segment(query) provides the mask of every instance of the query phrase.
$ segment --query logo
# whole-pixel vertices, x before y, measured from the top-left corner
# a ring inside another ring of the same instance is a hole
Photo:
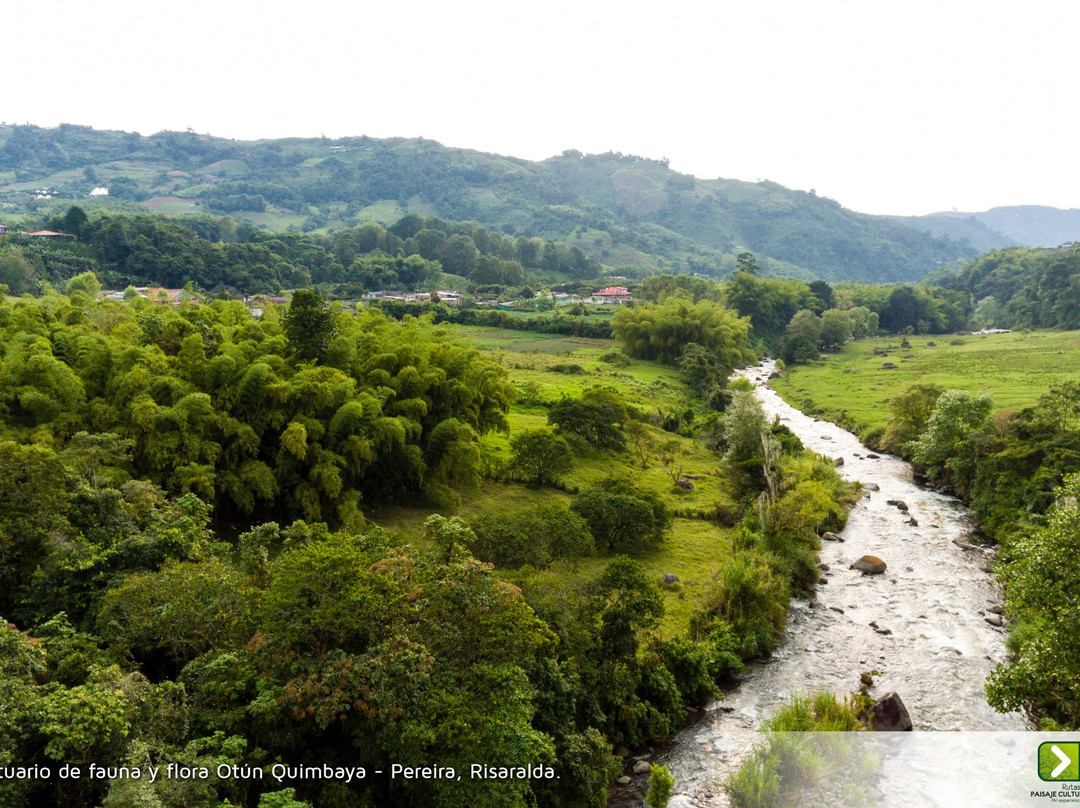
[[[1047,742],[1040,744],[1038,751],[1038,773],[1042,780],[1055,782],[1080,781],[1080,742]]]

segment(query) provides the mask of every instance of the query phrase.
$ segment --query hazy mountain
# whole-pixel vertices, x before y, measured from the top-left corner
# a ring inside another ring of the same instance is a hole
[[[977,214],[953,212],[942,212],[921,216],[891,217],[895,220],[938,237],[945,237],[960,242],[966,242],[979,251],[983,251],[1015,245],[1016,241],[988,226],[977,218]]]
[[[163,132],[149,137],[64,124],[56,129],[0,125],[0,217],[78,199],[83,206],[135,203],[166,213],[226,213],[277,229],[327,230],[367,221],[394,222],[406,212],[477,222],[513,235],[565,240],[607,266],[640,265],[716,274],[729,273],[739,252],[751,250],[770,273],[831,280],[915,281],[933,269],[976,255],[978,245],[931,234],[892,219],[852,212],[835,201],[773,183],[699,179],[672,171],[665,162],[618,154],[585,155],[574,151],[540,162],[445,147],[429,140],[368,138],[235,141],[187,132]]]
[[[1080,209],[1062,209],[1045,206],[1030,205],[996,207],[981,213],[942,212],[916,217],[894,217],[896,220],[938,236],[945,236],[956,240],[967,239],[971,245],[981,250],[993,249],[1017,244],[1034,247],[1053,247],[1080,240]]]

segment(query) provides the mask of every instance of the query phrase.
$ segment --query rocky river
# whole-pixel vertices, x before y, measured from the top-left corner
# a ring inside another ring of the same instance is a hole
[[[1028,727],[1022,714],[998,714],[987,705],[983,690],[985,678],[1005,656],[1005,629],[1000,626],[1001,595],[990,574],[993,550],[979,546],[971,519],[960,501],[914,483],[910,464],[866,448],[853,435],[835,425],[806,416],[783,401],[766,383],[771,363],[742,372],[757,385],[758,395],[770,419],[777,416],[812,450],[843,461],[838,471],[847,479],[863,483],[865,496],[852,508],[845,530],[833,541],[824,541],[820,556],[824,571],[814,600],[793,600],[786,635],[771,658],[744,674],[738,687],[705,709],[696,722],[676,735],[655,759],[668,765],[677,782],[670,808],[729,805],[720,783],[759,739],[759,725],[782,705],[789,694],[827,689],[841,695],[857,690],[862,672],[873,672],[872,696],[897,691],[906,706],[916,730],[1023,731]],[[881,558],[888,566],[883,575],[865,575],[849,566],[866,553]]]

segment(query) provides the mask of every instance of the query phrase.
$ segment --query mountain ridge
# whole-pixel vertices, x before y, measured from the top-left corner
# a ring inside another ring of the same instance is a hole
[[[1064,209],[1042,205],[1014,205],[1010,206],[997,206],[981,212],[944,211],[918,216],[892,217],[896,220],[938,236],[946,236],[954,239],[967,238],[973,246],[986,250],[1018,245],[1033,247],[1055,247],[1080,240],[1080,209]]]
[[[916,281],[929,272],[973,257],[979,251],[971,242],[932,234],[891,218],[855,212],[830,199],[768,181],[754,183],[721,178],[704,180],[671,170],[666,162],[617,153],[587,154],[571,150],[539,162],[442,145],[418,138],[296,138],[239,142],[191,132],[163,132],[148,136],[65,124],[55,129],[0,125],[0,215],[25,215],[57,199],[107,206],[131,201],[164,213],[205,212],[230,215],[272,228],[322,232],[372,220],[390,224],[407,213],[475,221],[513,235],[565,240],[609,267],[676,270],[717,276],[731,273],[739,252],[754,252],[768,274],[827,280]],[[96,188],[109,188],[109,200],[87,196]]]

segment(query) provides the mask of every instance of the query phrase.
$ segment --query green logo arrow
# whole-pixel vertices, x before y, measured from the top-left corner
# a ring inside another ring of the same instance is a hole
[[[1080,742],[1047,742],[1040,744],[1038,751],[1038,770],[1041,780],[1058,782],[1067,781],[1080,781]]]

